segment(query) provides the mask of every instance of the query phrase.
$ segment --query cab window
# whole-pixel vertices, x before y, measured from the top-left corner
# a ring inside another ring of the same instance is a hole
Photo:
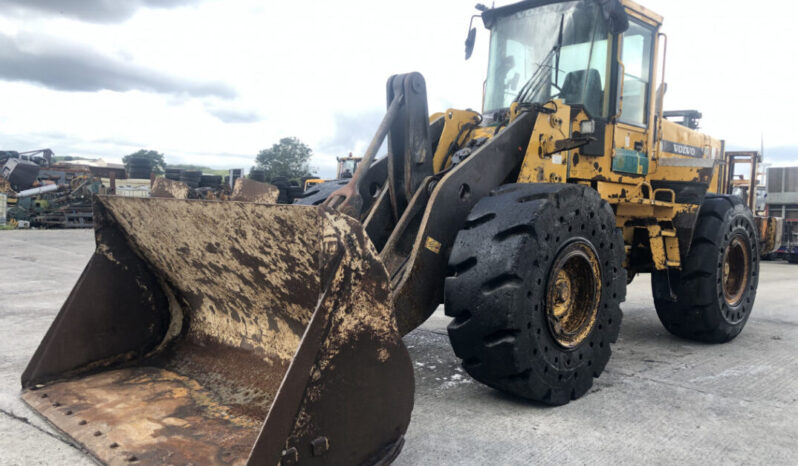
[[[652,68],[652,60],[654,37],[654,30],[640,22],[631,19],[629,29],[623,34],[622,47],[622,60],[624,65],[623,88],[623,103],[620,121],[639,126],[646,126],[648,122],[649,97]]]

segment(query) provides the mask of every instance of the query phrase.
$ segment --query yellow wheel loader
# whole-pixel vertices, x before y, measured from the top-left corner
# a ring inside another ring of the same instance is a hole
[[[727,195],[723,142],[697,132],[694,120],[669,122],[662,109],[665,43],[660,16],[628,0],[532,0],[493,9],[479,6],[481,19],[492,34],[483,112],[452,109],[429,115],[424,78],[416,72],[388,79],[386,114],[353,177],[318,205],[285,205],[169,199],[141,199],[98,196],[95,200],[96,251],[22,376],[23,400],[97,459],[108,464],[386,464],[400,452],[412,409],[414,384],[411,363],[400,337],[420,325],[441,303],[452,320],[448,328],[451,344],[468,374],[486,385],[528,399],[558,406],[585,394],[605,367],[619,332],[627,282],[638,273],[650,273],[657,314],[667,329],[682,338],[725,343],[740,333],[753,307],[759,272],[758,240],[753,213],[736,197]],[[476,29],[470,29],[465,55],[473,48]],[[375,157],[387,137],[387,156]]]
[[[330,194],[342,186],[346,185],[356,171],[363,157],[353,157],[351,151],[347,157],[337,157],[337,165],[336,178],[332,180],[314,179],[309,179],[305,181],[304,188],[304,192],[293,201],[293,203],[307,205],[317,205],[323,203]],[[375,193],[378,188],[375,184]],[[383,173],[382,177],[386,176]]]

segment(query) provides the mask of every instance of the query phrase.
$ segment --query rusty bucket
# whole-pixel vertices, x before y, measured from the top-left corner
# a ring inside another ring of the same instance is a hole
[[[96,251],[22,375],[23,399],[58,429],[100,461],[109,464],[370,464],[390,462],[400,451],[413,403],[413,376],[409,356],[397,332],[387,273],[359,223],[324,207],[284,206],[234,202],[96,197],[95,202]]]

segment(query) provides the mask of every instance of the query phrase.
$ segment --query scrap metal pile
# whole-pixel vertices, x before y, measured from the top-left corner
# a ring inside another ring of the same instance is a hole
[[[94,175],[89,168],[52,162],[52,151],[45,149],[28,152],[4,151],[0,152],[0,194],[6,194],[8,198],[7,218],[11,223],[27,224],[33,227],[89,228],[93,226],[91,199],[94,194],[105,192],[100,178]]]

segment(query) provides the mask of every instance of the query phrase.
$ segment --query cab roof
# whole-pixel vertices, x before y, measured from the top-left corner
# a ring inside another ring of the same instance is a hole
[[[550,4],[563,3],[570,0],[524,0],[519,2],[495,8],[491,8],[484,11],[481,15],[486,28],[491,28],[497,19],[503,17],[522,11]],[[654,12],[631,0],[619,0],[627,9],[650,19],[658,24],[662,24],[663,20],[662,16]]]

